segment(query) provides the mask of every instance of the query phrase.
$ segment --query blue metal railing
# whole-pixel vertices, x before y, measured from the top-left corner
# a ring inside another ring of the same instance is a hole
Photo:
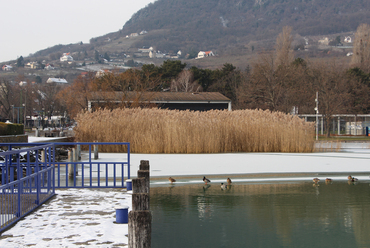
[[[51,153],[44,158],[44,161],[53,161],[53,165],[55,165],[55,188],[125,188],[125,178],[130,179],[130,143],[124,142],[74,142],[72,143],[52,143],[53,147]],[[94,160],[94,152],[93,147],[96,145],[101,146],[118,146],[117,150],[125,150],[127,151],[124,158],[116,159],[107,157]],[[79,147],[77,146],[84,147],[81,158],[81,160],[73,160],[65,159],[61,161],[55,161],[57,154],[57,149],[64,148],[69,149]],[[4,143],[0,146],[7,146],[7,149],[10,150],[15,147],[28,146],[36,146],[45,145],[49,143]]]
[[[1,179],[0,194],[0,232],[6,229],[49,199],[55,194],[55,168],[51,160],[52,144],[40,145],[30,148],[25,148],[18,150],[10,150],[0,153],[0,157],[2,160],[0,164]],[[41,153],[49,154],[49,160],[46,162],[39,162],[39,155]],[[22,161],[27,158],[27,162]]]

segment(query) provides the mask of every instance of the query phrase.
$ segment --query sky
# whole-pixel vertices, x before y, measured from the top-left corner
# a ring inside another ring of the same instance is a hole
[[[68,44],[81,42],[88,43],[91,38],[101,36],[111,32],[119,31],[135,12],[145,7],[155,0],[108,0],[104,1],[100,0],[65,0],[61,1],[49,0],[0,0],[0,23],[2,24],[0,28],[0,63],[5,61],[14,60],[21,56],[25,57],[40,50],[60,44]]]

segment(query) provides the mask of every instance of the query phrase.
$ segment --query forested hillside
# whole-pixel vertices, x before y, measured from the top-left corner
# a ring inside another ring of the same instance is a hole
[[[142,30],[161,30],[165,32],[148,34],[137,46],[150,44],[160,50],[176,51],[178,48],[188,52],[194,49],[206,50],[217,49],[225,49],[229,47],[247,43],[252,40],[274,39],[284,26],[288,25],[292,27],[294,32],[302,36],[311,35],[319,35],[353,31],[362,23],[370,23],[370,1],[360,0],[349,0],[345,1],[337,0],[204,0],[200,1],[194,0],[158,0],[137,12],[123,27],[122,33],[140,32]]]

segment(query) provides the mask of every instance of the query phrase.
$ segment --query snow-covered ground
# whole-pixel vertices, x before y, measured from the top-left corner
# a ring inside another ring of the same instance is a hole
[[[251,153],[205,154],[131,154],[131,176],[135,177],[141,160],[149,160],[151,177],[164,178],[170,177],[180,178],[179,183],[202,183],[202,177],[206,176],[211,179],[213,183],[224,181],[219,175],[263,174],[261,177],[246,178],[241,176],[233,181],[306,180],[312,181],[312,177],[278,177],[279,173],[316,173],[328,175],[332,174],[335,180],[347,180],[347,173],[356,176],[361,180],[365,179],[369,180],[370,170],[370,150],[368,144],[352,143],[341,147],[341,152],[317,153]],[[19,222],[12,228],[1,235],[0,242],[0,247],[24,247],[33,244],[37,247],[84,247],[88,245],[95,247],[106,247],[121,246],[128,243],[127,236],[127,224],[115,224],[115,208],[125,205],[131,207],[131,194],[123,190],[104,190],[70,189],[68,190],[56,190],[57,196],[35,212]],[[119,154],[100,153],[100,159],[118,160],[123,156]],[[277,173],[277,177],[264,178],[263,173]],[[161,180],[153,180],[151,184],[165,184],[169,181]],[[31,137],[28,142],[36,142]],[[338,171],[345,174],[337,175]]]

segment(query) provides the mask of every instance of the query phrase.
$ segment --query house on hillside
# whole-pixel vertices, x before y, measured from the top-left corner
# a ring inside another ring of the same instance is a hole
[[[325,45],[329,45],[330,40],[328,39],[330,38],[326,37],[318,41],[319,44]]]
[[[213,52],[212,51],[208,51],[204,52],[205,51],[200,51],[198,54],[197,59],[198,59],[211,56],[215,56]]]
[[[49,64],[49,63],[45,65],[44,69],[47,70],[51,70],[55,69],[54,65],[53,64]]]
[[[144,47],[146,46],[143,47],[138,49],[139,52],[145,53],[149,53],[149,52],[154,50],[153,47]]]
[[[62,78],[50,78],[45,82],[48,83],[62,84],[66,84],[68,83],[66,79]]]
[[[10,71],[14,68],[12,66],[8,65],[4,65],[2,68],[3,71]]]
[[[39,63],[37,62],[30,62],[26,64],[25,67],[25,68],[34,69],[39,69],[40,67]]]
[[[71,54],[69,53],[64,53],[62,57],[60,59],[61,62],[71,62],[73,61],[73,57],[69,55]]]
[[[96,74],[95,76],[98,78],[103,76],[109,73],[111,73],[111,71],[107,69],[100,69]]]
[[[212,110],[227,110],[231,111],[231,100],[225,96],[218,92],[137,92],[130,91],[126,92],[94,92],[88,102],[88,108],[90,112],[100,107],[108,106],[113,107],[116,105],[129,105],[134,104],[145,107],[146,106],[153,106],[164,109],[177,110],[205,111]]]
[[[344,38],[344,42],[347,43],[352,43],[352,38],[349,36],[348,36]]]

